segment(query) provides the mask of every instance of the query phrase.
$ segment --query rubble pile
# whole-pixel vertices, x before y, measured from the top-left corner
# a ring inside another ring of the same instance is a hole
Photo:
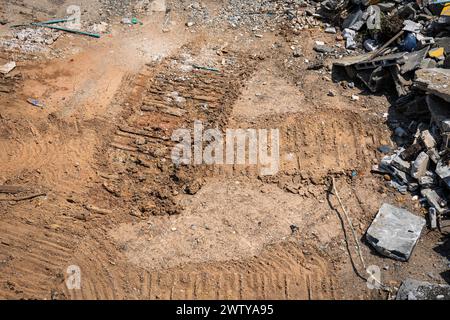
[[[245,26],[252,26],[253,28],[272,29],[276,25],[286,25],[294,31],[298,31],[321,25],[320,21],[315,18],[321,17],[316,13],[316,8],[319,8],[319,4],[312,1],[295,0],[273,1],[250,1],[230,0],[227,7],[221,14],[226,17],[232,27]]]
[[[388,154],[373,168],[374,172],[384,174],[388,184],[402,193],[411,192],[428,211],[431,229],[438,227],[440,219],[450,212],[449,200],[450,180],[450,60],[450,0],[393,1],[337,0],[326,0],[321,3],[321,13],[334,21],[342,21],[341,28],[347,49],[366,50],[363,54],[344,57],[333,63],[334,71],[345,70],[346,76],[356,80],[372,92],[384,92],[395,97],[388,120],[398,147],[392,154],[388,146],[380,146],[380,152]]]
[[[208,7],[200,1],[185,0],[167,1],[167,6],[171,8],[181,9],[188,12],[190,25],[210,24],[216,26],[227,25],[233,28],[244,28],[262,32],[275,31],[280,26],[285,26],[296,32],[314,27],[323,26],[323,24],[320,20],[320,14],[316,13],[320,10],[320,2],[309,0],[227,0],[227,5],[214,14],[208,11]]]
[[[430,224],[432,228],[436,227],[438,217],[442,217],[449,214],[450,165],[450,69],[434,68],[426,68],[418,71],[412,86],[418,91],[408,97],[407,102],[395,107],[399,114],[407,114],[403,119],[391,119],[390,124],[394,131],[395,138],[400,148],[390,155],[385,156],[378,165],[374,166],[373,171],[389,175],[389,184],[402,193],[411,192],[417,195],[423,206],[429,208]]]
[[[344,0],[325,0],[322,4],[322,14],[334,17],[347,13],[341,25],[342,33],[346,48],[350,50],[358,49],[367,51],[362,55],[346,57],[335,62],[334,67],[345,69],[347,76],[358,80],[372,92],[380,91],[390,87],[394,88],[399,98],[408,94],[417,69],[428,68],[449,68],[450,36],[450,1],[446,0],[397,1],[393,2],[386,1]]]
[[[396,296],[396,300],[450,300],[450,286],[441,284],[435,284],[423,281],[419,281],[412,279],[407,279],[403,281]]]
[[[23,53],[35,53],[49,50],[47,46],[48,46],[54,43],[59,37],[60,33],[56,31],[43,28],[24,28],[22,29],[13,29],[13,36],[12,38],[0,40],[0,46],[6,50],[13,51],[19,51]]]

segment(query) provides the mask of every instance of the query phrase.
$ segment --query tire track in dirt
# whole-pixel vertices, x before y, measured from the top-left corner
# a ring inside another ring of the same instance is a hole
[[[24,171],[39,171],[41,178],[38,184],[56,190],[61,193],[69,193],[83,186],[85,179],[80,179],[93,174],[89,156],[93,154],[98,139],[96,132],[92,131],[89,132],[85,131],[83,137],[66,138],[62,137],[55,140],[47,140],[45,137],[38,140],[22,142],[0,141],[0,146],[5,152],[0,155],[0,161],[6,165],[1,169],[6,176],[13,176],[21,174]]]
[[[259,256],[246,260],[221,263],[211,263],[188,265],[178,268],[155,271],[140,270],[129,265],[113,266],[105,255],[96,255],[95,259],[89,257],[92,252],[83,250],[84,258],[82,264],[82,285],[81,290],[68,290],[63,286],[65,296],[70,299],[119,299],[128,298],[176,300],[183,299],[226,299],[335,299],[333,274],[329,265],[324,259],[317,255],[306,257],[296,243],[283,243],[267,249]]]
[[[107,299],[112,298],[171,299],[304,299],[315,297],[333,298],[330,265],[317,255],[306,257],[296,243],[279,244],[265,250],[257,257],[236,261],[198,263],[160,270],[146,270],[130,263],[125,255],[120,254],[119,262],[105,253],[126,250],[100,236],[95,240],[97,248],[84,246],[75,253],[72,263],[81,266],[83,287],[78,291],[68,290],[63,284],[60,288],[68,299]],[[104,167],[107,174],[114,175],[118,172],[131,172],[120,176],[120,181],[108,181],[119,188],[128,188],[129,199],[140,199],[142,184],[132,172],[153,176],[151,180],[145,179],[144,187],[157,190],[174,184],[170,177],[177,172],[160,165],[172,145],[169,139],[173,130],[182,127],[190,128],[194,119],[200,120],[212,127],[224,127],[228,122],[233,103],[237,97],[242,80],[248,78],[250,66],[244,69],[240,61],[237,66],[220,74],[198,71],[187,74],[174,69],[167,63],[163,65],[153,78],[146,78],[146,71],[142,72],[132,91],[137,93],[134,99],[127,102],[130,107],[128,113],[124,114],[125,119],[111,138],[110,145],[101,157],[108,160]],[[247,175],[255,170],[242,167],[199,167],[187,169],[188,180],[198,176],[226,174],[231,177],[238,171]],[[179,190],[180,186],[175,184],[174,189]]]
[[[341,111],[332,117],[329,116],[330,110],[313,113],[298,113],[279,115],[274,115],[270,118],[264,118],[254,121],[253,128],[269,129],[280,129],[280,166],[279,175],[290,175],[301,172],[306,172],[311,176],[321,178],[330,174],[339,174],[353,170],[364,171],[371,167],[371,159],[376,158],[376,149],[380,144],[379,137],[383,137],[384,133],[378,126],[367,121],[362,115],[349,111]],[[203,166],[202,169],[206,177],[223,176],[227,178],[246,176],[255,178],[259,176],[263,166],[259,163],[255,165],[225,165]],[[235,128],[248,128],[245,120],[239,118],[229,125]]]
[[[149,198],[155,202],[158,212],[150,212],[154,214],[174,213],[178,211],[169,195],[195,179],[196,173],[203,168],[189,167],[184,179],[176,176],[178,170],[171,160],[171,151],[176,142],[170,141],[173,131],[180,128],[192,129],[195,120],[199,120],[211,127],[224,127],[228,120],[233,103],[238,97],[242,81],[250,75],[256,63],[237,53],[229,53],[233,58],[233,65],[226,67],[220,72],[192,69],[192,65],[182,65],[173,62],[181,60],[177,56],[168,58],[157,67],[157,71],[152,75],[146,70],[141,71],[140,79],[130,91],[139,92],[140,96],[123,102],[127,105],[127,112],[123,114],[123,120],[119,122],[115,134],[111,136],[109,144],[99,157],[107,174],[115,175],[119,172],[123,173],[119,179],[108,181],[112,189],[121,189],[133,199],[138,199],[137,207],[142,206],[149,202]],[[146,186],[150,193],[146,199],[142,197],[142,179],[150,183]]]
[[[54,231],[18,221],[14,222],[1,221],[0,226],[0,256],[3,260],[0,264],[0,270],[2,274],[0,289],[0,297],[7,298],[16,298],[20,297],[29,298],[50,298],[51,294],[50,289],[54,287],[55,283],[63,279],[62,272],[71,256],[73,250],[76,243],[74,237],[64,234],[58,233]]]

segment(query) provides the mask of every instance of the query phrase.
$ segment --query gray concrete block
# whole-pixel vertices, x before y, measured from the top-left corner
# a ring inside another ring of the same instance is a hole
[[[421,152],[416,159],[412,164],[411,169],[411,176],[415,178],[416,179],[418,179],[426,174],[428,166],[429,161],[429,157],[425,152]]]
[[[405,172],[409,173],[411,169],[411,163],[402,159],[401,159],[400,155],[396,155],[392,160],[391,165],[396,168],[404,172]]]
[[[441,214],[445,214],[448,210],[447,206],[447,202],[442,195],[442,191],[438,189],[435,190],[431,189],[422,189],[421,191],[421,195],[426,198],[430,206],[435,207],[437,211]]]
[[[420,137],[423,143],[427,149],[431,149],[435,147],[436,145],[436,141],[429,131],[430,130],[425,130],[421,132]]]
[[[404,209],[398,208],[389,204],[384,203],[366,233],[366,237],[369,243],[381,254],[397,260],[404,261],[408,260],[426,222],[424,218],[415,215]]]

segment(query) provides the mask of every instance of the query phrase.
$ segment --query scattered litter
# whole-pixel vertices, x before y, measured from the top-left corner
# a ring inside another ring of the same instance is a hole
[[[325,33],[336,34],[337,32],[335,27],[328,27],[325,29]]]
[[[29,103],[34,106],[41,108],[44,108],[45,106],[44,104],[37,100],[32,98],[28,98],[27,101]]]
[[[216,72],[220,72],[220,70],[218,69],[209,67],[201,66],[193,64],[192,67],[196,69],[209,71]]]
[[[136,25],[138,24],[143,25],[143,23],[141,21],[134,17],[133,18],[129,18],[125,17],[127,18],[123,18],[121,21],[122,24],[131,25]]]

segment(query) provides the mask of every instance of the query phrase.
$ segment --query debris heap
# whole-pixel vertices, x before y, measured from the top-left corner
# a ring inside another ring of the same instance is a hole
[[[450,179],[450,69],[436,68],[425,68],[417,71],[412,86],[414,90],[399,103],[394,106],[399,115],[400,119],[394,118],[389,120],[394,132],[394,137],[400,146],[393,154],[385,156],[378,165],[374,167],[374,171],[384,173],[390,176],[389,184],[402,193],[411,192],[417,194],[423,204],[429,208],[430,226],[435,229],[438,217],[444,217],[450,212],[448,203],[449,199]]]
[[[345,57],[334,62],[335,71],[345,70],[345,75],[354,79],[373,92],[384,92],[395,97],[388,119],[395,140],[399,148],[393,152],[383,146],[380,151],[387,154],[372,171],[384,174],[390,185],[402,193],[412,192],[428,212],[431,228],[438,228],[440,219],[448,215],[450,211],[448,203],[450,199],[450,81],[450,0],[385,1],[347,0],[326,0],[321,3],[322,15],[334,21],[341,22],[342,35],[346,42],[346,48],[367,51],[361,54]]]
[[[390,88],[395,88],[396,94],[401,97],[409,93],[416,70],[428,68],[450,68],[450,62],[448,54],[450,50],[450,0],[422,0],[415,2],[408,1],[386,2],[378,2],[378,4],[369,4],[377,1],[345,1],[327,0],[321,3],[324,11],[329,13],[343,10],[342,3],[346,3],[345,10],[348,14],[342,24],[342,35],[346,42],[346,49],[364,49],[366,53],[356,56],[345,57],[336,62],[334,66],[343,68],[349,77],[360,80],[372,93]],[[336,3],[331,11],[331,3]]]

